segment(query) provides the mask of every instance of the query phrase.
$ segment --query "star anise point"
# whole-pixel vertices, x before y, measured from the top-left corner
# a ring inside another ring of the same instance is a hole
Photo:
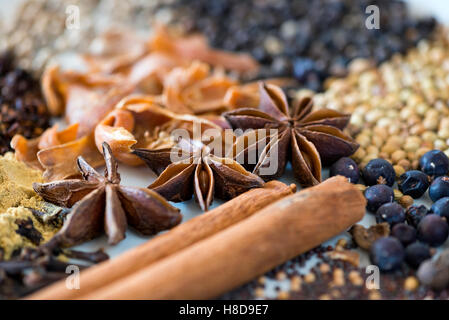
[[[148,235],[170,228],[180,223],[181,217],[178,209],[170,205],[164,198],[159,195],[148,192],[149,190],[133,187],[125,187],[120,185],[120,176],[118,172],[118,165],[110,147],[107,143],[103,143],[103,153],[105,160],[105,176],[101,175],[82,158],[78,156],[77,163],[83,179],[77,179],[56,181],[43,184],[33,184],[34,190],[47,201],[73,208],[60,231],[54,237],[52,244],[57,243],[62,246],[71,246],[92,239],[104,231],[107,235],[109,244],[116,244],[125,238],[125,234],[128,224],[142,233]]]

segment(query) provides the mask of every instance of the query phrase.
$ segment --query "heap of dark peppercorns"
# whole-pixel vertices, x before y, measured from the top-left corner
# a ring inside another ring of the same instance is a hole
[[[420,40],[429,36],[435,26],[435,20],[431,18],[418,20],[408,14],[406,5],[402,1],[362,0],[316,0],[312,1],[302,0],[295,1],[283,0],[250,0],[246,1],[232,0],[200,0],[194,1],[178,0],[161,8],[171,11],[173,20],[181,24],[186,31],[200,31],[206,34],[213,46],[232,51],[243,51],[252,54],[262,65],[260,77],[293,76],[305,86],[316,91],[321,90],[323,81],[329,76],[341,76],[345,74],[348,63],[356,57],[371,58],[378,63],[386,60],[395,53],[402,52],[415,45]],[[380,29],[368,29],[365,23],[368,16],[365,9],[371,5],[377,5],[380,11]]]
[[[412,170],[404,173],[396,179],[396,174],[394,168],[386,159],[373,159],[360,171],[360,175],[366,185],[365,196],[367,200],[367,210],[375,214],[377,223],[388,223],[390,227],[390,236],[380,238],[372,244],[370,252],[371,260],[383,271],[392,271],[401,267],[404,261],[413,269],[419,268],[422,263],[431,257],[431,248],[440,246],[448,240],[449,232],[448,220],[449,213],[449,159],[443,151],[433,150],[423,155],[420,160],[420,170]],[[359,170],[355,162],[347,158],[342,158],[330,168],[330,176],[342,175],[348,178],[351,182],[356,183],[359,179]],[[430,210],[423,205],[413,205],[413,201],[423,196],[427,192],[434,203]],[[412,201],[400,203],[397,193],[401,197],[409,197]],[[393,188],[396,181],[400,192],[396,192]],[[394,202],[396,197],[399,203]]]
[[[40,89],[39,81],[33,77],[30,73],[25,70],[16,67],[13,53],[6,52],[0,55],[0,155],[11,150],[10,141],[15,134],[20,134],[28,138],[32,138],[41,134],[50,125],[50,116],[42,97]]]

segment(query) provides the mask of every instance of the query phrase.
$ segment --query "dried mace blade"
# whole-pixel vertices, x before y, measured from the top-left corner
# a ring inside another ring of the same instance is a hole
[[[109,244],[116,244],[125,238],[125,232],[128,224],[138,231],[145,235],[151,235],[173,227],[180,223],[182,217],[178,209],[172,206],[161,196],[155,192],[144,188],[126,187],[120,185],[120,176],[117,170],[117,162],[113,155],[110,147],[107,143],[103,143],[103,153],[106,165],[105,176],[101,175],[80,156],[77,161],[78,166],[83,178],[79,180],[65,180],[41,184],[37,183],[33,185],[34,190],[47,201],[70,207],[74,205],[63,226],[50,242],[52,246],[72,246],[94,238],[104,231],[107,235]]]
[[[203,212],[207,211],[213,200],[214,196],[221,199],[228,200],[250,189],[264,186],[264,181],[259,177],[249,172],[233,159],[215,156],[211,149],[200,141],[181,139],[175,148],[160,150],[136,149],[133,153],[141,158],[159,177],[148,188],[152,189],[171,201],[185,201],[191,199],[193,193]],[[180,159],[172,163],[171,159]]]
[[[251,168],[248,159],[256,158],[256,162],[253,172],[268,180],[279,177],[283,174],[287,160],[291,161],[295,176],[302,186],[311,186],[321,182],[321,172],[322,164],[330,164],[342,157],[349,156],[357,150],[358,146],[351,138],[342,132],[350,120],[350,116],[328,109],[313,111],[313,104],[311,98],[304,98],[300,100],[290,110],[285,94],[278,86],[260,83],[260,100],[258,109],[244,108],[225,113],[224,116],[234,129],[250,130],[238,138],[234,146],[234,155],[236,159],[243,159],[244,167]]]

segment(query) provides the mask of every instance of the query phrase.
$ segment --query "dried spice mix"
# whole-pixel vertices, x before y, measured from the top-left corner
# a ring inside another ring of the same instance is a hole
[[[195,273],[177,274],[178,263],[189,266],[196,256],[197,272],[215,274],[215,267],[228,263],[234,277],[222,275],[199,291],[185,289],[186,296],[212,298],[212,292],[225,292],[278,264],[329,239],[347,228],[353,240],[340,239],[334,247],[319,246],[221,298],[336,299],[447,299],[447,251],[430,261],[448,237],[449,197],[449,83],[449,37],[433,18],[411,18],[402,1],[328,0],[307,1],[235,0],[202,1],[162,0],[145,4],[140,1],[88,1],[60,2],[40,0],[23,3],[12,18],[12,25],[0,35],[5,52],[0,58],[0,298],[18,298],[62,278],[71,258],[96,264],[109,258],[102,250],[90,253],[66,249],[105,234],[111,246],[124,240],[128,225],[147,236],[178,226],[182,219],[180,210],[168,203],[195,199],[203,211],[207,211],[216,197],[226,201],[265,188],[291,167],[296,179],[306,189],[266,208],[234,226],[215,227],[223,232],[187,247],[179,254],[154,258],[165,260],[170,273],[167,277],[157,264],[137,266],[126,280],[112,273],[110,291],[96,286],[82,297],[123,297],[144,297],[153,292],[141,293],[142,281],[123,281],[160,273],[155,297],[181,297],[178,289],[171,293],[170,279],[198,282]],[[122,186],[117,161],[134,166],[147,165],[159,176],[146,188]],[[49,63],[56,53],[75,48],[85,68],[74,71]],[[381,289],[367,288],[367,274],[360,264],[366,256],[382,271]],[[82,12],[83,26],[72,32],[60,11],[68,5]],[[382,13],[381,29],[366,28],[366,6],[376,4]],[[366,208],[378,224],[367,227],[352,224],[362,218]],[[307,273],[298,272],[312,256],[321,261]],[[64,116],[68,127],[50,126],[50,116]],[[428,193],[434,204],[431,208],[413,202]],[[330,179],[321,184],[323,167],[331,166]],[[298,244],[298,231],[306,226],[305,239]],[[103,33],[112,16],[117,25]],[[211,140],[225,137],[230,139],[215,146]],[[264,172],[277,160],[276,172]],[[224,250],[229,246],[235,250],[232,257]],[[247,259],[247,267],[240,269],[240,261]],[[294,205],[305,212],[296,216]],[[174,136],[180,128],[188,135]],[[103,176],[95,168],[105,165]],[[152,26],[142,17],[151,15]],[[192,219],[190,228],[200,229]],[[210,128],[216,136],[205,135]],[[212,255],[218,258],[208,265]],[[132,28],[118,28],[123,23]],[[34,75],[41,75],[40,85]]]

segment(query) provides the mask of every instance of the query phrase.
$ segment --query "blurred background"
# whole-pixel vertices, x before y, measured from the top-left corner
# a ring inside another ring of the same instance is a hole
[[[249,52],[264,66],[257,77],[295,77],[304,87],[320,91],[324,80],[330,76],[343,76],[350,61],[356,58],[368,58],[377,63],[384,61],[396,53],[405,51],[423,38],[429,37],[436,25],[430,14],[434,12],[439,21],[448,21],[449,17],[443,16],[448,2],[436,0],[387,1],[383,0],[290,0],[213,0],[154,0],[150,1],[136,0],[81,0],[59,1],[51,0],[13,1],[1,0],[1,49],[14,48],[22,67],[41,71],[47,63],[59,53],[74,50],[90,50],[95,36],[105,30],[121,28],[133,29],[137,33],[148,34],[155,23],[169,24],[181,32],[203,32],[214,47],[235,51]],[[365,21],[369,16],[365,9],[370,5],[378,6],[380,14],[380,29],[366,29]],[[67,28],[66,23],[73,11],[73,6],[79,9],[79,27]]]

